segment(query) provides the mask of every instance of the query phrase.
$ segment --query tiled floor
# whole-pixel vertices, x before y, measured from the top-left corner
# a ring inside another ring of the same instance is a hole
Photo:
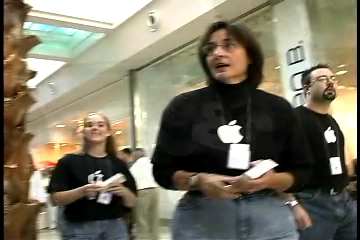
[[[39,230],[38,240],[59,240],[61,239],[57,230],[53,230],[41,229],[43,230]],[[171,239],[168,227],[163,227],[162,225],[160,232],[161,232],[159,240],[171,240]]]

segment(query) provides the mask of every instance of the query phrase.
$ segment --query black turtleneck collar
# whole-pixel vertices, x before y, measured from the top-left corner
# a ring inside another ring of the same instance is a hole
[[[247,80],[242,81],[242,82],[234,84],[227,84],[223,82],[219,81],[214,81],[211,85],[218,93],[223,100],[223,101],[228,102],[238,101],[240,100],[241,102],[246,99],[250,91],[254,88],[250,82]]]

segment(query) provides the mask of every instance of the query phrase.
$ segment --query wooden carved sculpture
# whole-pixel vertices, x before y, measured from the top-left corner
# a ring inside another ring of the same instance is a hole
[[[42,205],[37,201],[28,199],[30,178],[34,169],[32,159],[28,149],[29,143],[33,136],[32,134],[26,133],[25,124],[25,116],[31,105],[35,103],[25,82],[36,75],[35,71],[28,70],[24,59],[27,53],[31,48],[40,43],[37,37],[33,36],[24,36],[22,29],[27,14],[31,8],[21,0],[5,0],[4,3],[4,130],[5,138],[4,147],[5,149],[4,158],[4,227],[6,240],[33,240],[37,239],[37,231],[36,224],[38,214]]]

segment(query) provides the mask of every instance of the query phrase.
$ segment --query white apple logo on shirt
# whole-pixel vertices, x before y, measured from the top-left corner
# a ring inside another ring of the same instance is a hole
[[[228,122],[228,125],[223,125],[219,127],[218,126],[217,133],[220,139],[223,143],[234,143],[232,144],[239,143],[243,138],[243,137],[240,132],[241,126],[237,125],[236,124],[237,121],[235,120]]]
[[[325,130],[324,134],[325,140],[326,138],[327,143],[331,143],[336,142],[336,137],[334,132],[335,131],[331,129],[331,126],[330,126]]]

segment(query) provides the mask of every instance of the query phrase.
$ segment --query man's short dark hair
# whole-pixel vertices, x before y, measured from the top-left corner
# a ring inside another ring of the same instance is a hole
[[[301,82],[305,93],[307,91],[310,86],[311,78],[311,74],[314,70],[324,68],[331,69],[329,65],[320,63],[316,65],[311,67],[303,72],[301,78]]]
[[[131,155],[133,151],[132,150],[131,148],[124,148],[120,151],[128,155]]]
[[[210,25],[201,40],[198,51],[198,56],[202,67],[204,71],[207,76],[207,80],[208,84],[212,84],[216,80],[212,75],[206,61],[207,54],[202,50],[203,48],[208,42],[212,34],[218,30],[225,29],[230,36],[232,37],[246,49],[247,55],[251,62],[248,67],[247,72],[247,79],[244,81],[248,81],[253,84],[256,88],[261,82],[263,77],[263,71],[264,59],[262,50],[259,43],[255,38],[253,34],[248,28],[241,24],[231,24],[227,22],[223,21],[219,21]]]

